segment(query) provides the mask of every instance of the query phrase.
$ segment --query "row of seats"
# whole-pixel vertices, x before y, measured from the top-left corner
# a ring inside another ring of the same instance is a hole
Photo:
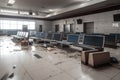
[[[56,33],[47,33],[41,32],[37,32],[35,36],[31,36],[30,34],[30,38],[38,41],[50,42],[53,41],[61,41],[62,39],[62,34]]]
[[[28,32],[19,31],[18,30],[17,35],[16,35],[13,37],[20,38],[28,38]]]
[[[13,38],[14,42],[19,42],[24,39],[28,39],[29,35],[29,33],[28,32],[18,31],[16,35],[13,35]]]
[[[81,38],[80,39],[81,35],[83,38],[83,35],[75,34],[67,34],[67,40],[63,40],[63,34],[61,33],[51,33],[37,32],[35,36],[31,36],[30,38],[38,40],[48,41],[52,42],[50,41],[55,41],[59,44],[60,44],[62,48],[65,44],[65,46],[68,45],[69,46],[70,45],[74,45],[75,46],[84,48],[85,50],[88,49],[96,49],[103,50],[104,48],[104,36],[98,35],[100,36],[92,35],[84,35],[84,37],[83,44],[79,44],[79,42]]]
[[[104,48],[105,36],[101,35],[90,35],[82,34],[84,35],[80,34],[65,34],[67,36],[65,41],[63,38],[64,34],[61,33],[53,33],[37,32],[32,32],[31,34],[30,32],[30,37],[28,38],[34,39],[39,41],[43,41],[45,45],[47,41],[48,43],[49,41],[49,45],[51,42],[55,42],[56,44],[61,46],[62,49],[65,46],[73,45],[74,46],[83,48],[83,53],[82,51],[81,59],[82,63],[87,64],[88,64],[93,67],[96,67],[100,65],[109,63],[110,61],[110,57],[109,52],[104,52]],[[82,38],[83,43],[80,43],[81,41]],[[105,59],[102,59],[103,58]]]
[[[96,33],[91,34],[94,35],[100,35],[105,36],[105,47],[117,48],[118,47],[117,44],[120,43],[120,33],[114,33],[106,34]]]

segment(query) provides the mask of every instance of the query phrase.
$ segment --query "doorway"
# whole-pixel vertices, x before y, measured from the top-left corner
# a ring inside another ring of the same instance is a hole
[[[39,25],[39,32],[42,32],[42,25]]]
[[[70,32],[73,33],[74,33],[74,25],[72,24],[70,24]]]
[[[72,24],[64,24],[63,27],[63,31],[66,33],[74,33],[74,25]]]
[[[94,32],[94,22],[85,22],[83,25],[83,29],[84,33],[89,34],[95,33]]]
[[[55,25],[55,32],[59,32],[59,25]]]

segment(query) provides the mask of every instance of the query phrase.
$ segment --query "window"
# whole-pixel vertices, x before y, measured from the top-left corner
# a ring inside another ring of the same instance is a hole
[[[9,13],[18,14],[18,10],[13,10],[1,9],[0,12],[5,13]]]
[[[17,30],[22,30],[23,26],[23,25],[27,25],[29,30],[34,30],[35,28],[35,22],[33,21],[22,21],[8,20],[0,20],[0,29],[7,29],[11,30],[9,29],[14,30],[14,29]]]

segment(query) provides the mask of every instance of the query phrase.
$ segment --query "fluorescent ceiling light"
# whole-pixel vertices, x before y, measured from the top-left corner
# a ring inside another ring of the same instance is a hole
[[[48,9],[48,12],[55,12],[61,10],[59,9]]]
[[[15,0],[9,0],[8,3],[9,4],[14,4],[15,2]]]
[[[73,0],[75,1],[79,2],[77,1],[83,2],[87,2],[92,0]]]
[[[55,11],[53,9],[49,9],[50,13],[51,12]]]
[[[29,12],[27,11],[20,11],[20,14],[25,15],[29,15]]]

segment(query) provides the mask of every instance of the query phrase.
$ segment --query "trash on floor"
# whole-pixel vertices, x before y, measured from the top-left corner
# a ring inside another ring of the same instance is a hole
[[[33,55],[38,59],[42,58],[40,55],[36,54]]]
[[[112,64],[113,63],[118,63],[118,62],[117,58],[113,57],[110,58]]]
[[[16,65],[15,66],[14,64],[13,69],[16,69]]]
[[[0,77],[0,80],[7,80],[9,74],[7,73],[3,75],[1,79]]]
[[[23,51],[20,49],[14,49],[14,51]]]
[[[64,63],[62,62],[59,62],[55,63],[55,65],[58,65]]]
[[[50,51],[54,50],[54,48],[48,47],[47,46],[47,50]]]
[[[14,77],[14,73],[11,73],[9,76],[9,78],[13,78]]]

